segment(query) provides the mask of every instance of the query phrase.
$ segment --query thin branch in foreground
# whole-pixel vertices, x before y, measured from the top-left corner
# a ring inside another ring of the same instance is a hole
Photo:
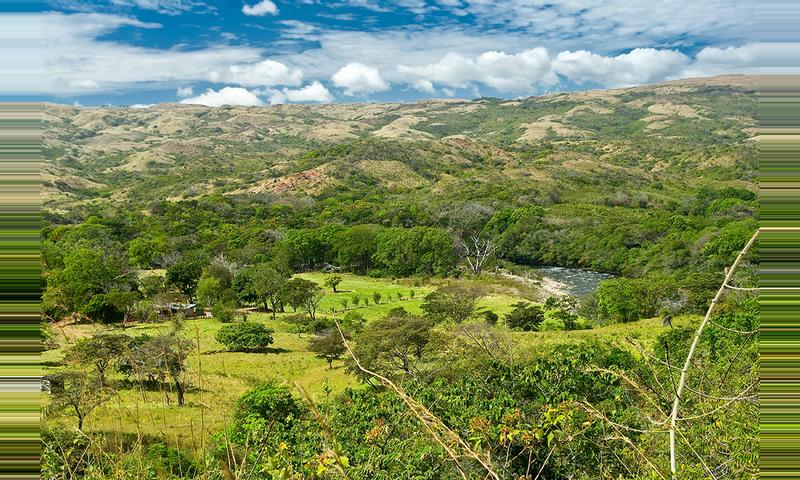
[[[674,478],[677,473],[676,446],[676,437],[677,423],[680,405],[680,401],[684,391],[689,369],[701,336],[706,326],[711,319],[711,316],[717,304],[724,294],[739,264],[754,244],[758,237],[760,231],[756,231],[752,236],[743,249],[739,253],[730,268],[726,270],[725,277],[720,287],[713,298],[703,320],[699,326],[695,334],[682,369],[680,378],[674,400],[670,418],[670,468]]]

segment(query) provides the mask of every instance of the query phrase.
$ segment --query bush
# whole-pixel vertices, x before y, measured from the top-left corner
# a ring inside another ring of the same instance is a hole
[[[81,313],[93,321],[98,321],[106,324],[120,322],[124,319],[124,311],[122,311],[104,294],[99,294],[92,297],[89,301],[83,308]]]
[[[150,464],[156,467],[153,473],[157,475],[157,478],[163,478],[163,473],[167,472],[177,478],[193,478],[197,476],[197,466],[187,453],[176,448],[167,446],[161,442],[150,446],[147,450],[147,456]]]
[[[221,302],[214,305],[211,310],[214,317],[218,320],[223,323],[228,323],[232,322],[234,318],[235,308],[234,303],[225,302]]]
[[[255,352],[264,351],[267,347],[273,343],[273,330],[260,323],[249,322],[227,325],[221,328],[216,335],[216,340],[226,346],[229,351],[244,352]]]
[[[237,403],[236,420],[241,421],[254,417],[278,422],[283,424],[287,424],[301,415],[301,410],[292,396],[288,387],[271,382],[267,382],[253,389],[244,394]]]
[[[562,331],[567,329],[565,323],[558,315],[554,315],[555,311],[549,311],[545,313],[544,319],[539,326],[539,331]]]
[[[518,302],[513,306],[513,310],[505,316],[505,321],[508,327],[512,329],[519,329],[525,331],[533,331],[538,330],[539,326],[544,320],[544,312],[541,307],[523,302]]]
[[[253,444],[270,445],[276,445],[283,440],[288,440],[292,426],[302,415],[303,411],[291,394],[288,387],[271,382],[267,382],[247,392],[238,400],[234,418],[234,426],[232,430],[231,439],[234,443],[241,445]]]
[[[344,314],[341,324],[342,328],[347,332],[356,333],[360,333],[363,329],[366,324],[366,320],[364,316],[358,312],[352,311]]]

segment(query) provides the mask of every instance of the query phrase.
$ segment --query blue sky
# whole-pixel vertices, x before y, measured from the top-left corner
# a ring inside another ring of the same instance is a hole
[[[429,98],[495,96],[511,98],[555,91],[628,86],[685,77],[765,71],[764,53],[776,51],[751,37],[754,4],[750,1],[554,0],[393,0],[219,0],[50,0],[43,3],[13,1],[0,18],[0,36],[4,57],[14,60],[16,71],[0,80],[0,99],[39,100],[86,105],[146,105],[163,102],[252,105],[331,102],[404,101]]]

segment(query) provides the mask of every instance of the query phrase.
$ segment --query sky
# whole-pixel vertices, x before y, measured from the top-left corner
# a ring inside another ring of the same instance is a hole
[[[147,106],[163,102],[181,102],[213,106],[306,103],[408,101],[430,98],[520,97],[562,91],[630,86],[680,78],[736,73],[771,73],[798,55],[798,46],[767,35],[754,36],[755,0],[500,0],[214,0],[49,0],[41,2],[9,0],[0,14],[0,53],[13,68],[0,76],[0,100],[47,101],[79,105]]]

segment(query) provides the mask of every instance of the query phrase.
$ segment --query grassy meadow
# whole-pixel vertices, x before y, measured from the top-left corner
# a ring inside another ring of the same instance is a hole
[[[211,436],[221,431],[230,422],[237,399],[246,391],[266,381],[273,380],[289,385],[299,397],[304,391],[316,402],[328,395],[335,395],[348,387],[364,388],[344,369],[344,360],[334,361],[334,369],[307,348],[312,334],[298,334],[285,318],[293,312],[288,308],[273,321],[269,313],[247,313],[248,321],[260,322],[274,330],[274,343],[268,353],[229,352],[215,340],[215,334],[224,324],[213,318],[200,317],[186,320],[183,327],[184,334],[193,340],[196,348],[188,360],[191,388],[186,395],[186,406],[178,407],[173,392],[145,390],[135,385],[126,385],[122,375],[114,374],[120,385],[112,400],[99,407],[86,420],[86,431],[158,436],[184,448],[202,448]],[[479,279],[460,280],[378,279],[344,273],[336,294],[329,287],[320,305],[319,315],[330,316],[342,314],[341,298],[350,300],[348,311],[358,311],[369,321],[383,317],[391,308],[402,307],[413,313],[420,313],[423,297],[443,281],[482,285],[488,294],[479,303],[480,308],[493,310],[501,316],[511,310],[511,305],[532,295],[532,288],[487,274]],[[558,343],[574,343],[594,338],[627,344],[627,337],[645,345],[653,341],[661,330],[659,318],[625,324],[614,324],[589,330],[543,332],[511,332],[523,355],[534,355],[537,351]],[[170,322],[107,327],[95,324],[68,325],[55,328],[61,347],[42,353],[46,372],[58,369],[67,347],[78,338],[109,327],[134,336],[171,328]],[[322,285],[327,273],[311,272],[298,275]],[[352,296],[369,297],[369,305],[352,306]],[[47,421],[71,425],[75,418],[60,416]],[[694,317],[679,317],[672,323],[679,325],[694,321]],[[371,298],[376,291],[382,295],[381,304],[375,304]]]

